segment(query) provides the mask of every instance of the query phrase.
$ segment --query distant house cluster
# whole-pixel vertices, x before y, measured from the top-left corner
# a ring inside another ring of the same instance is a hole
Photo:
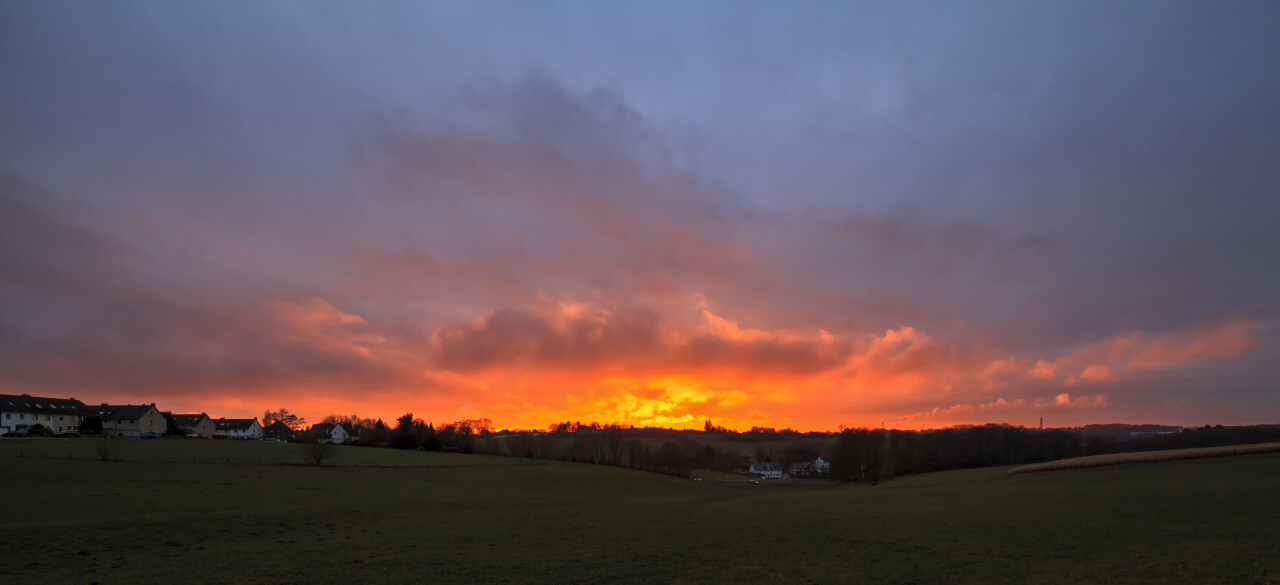
[[[54,398],[22,395],[0,395],[0,434],[8,436],[51,435],[73,435],[82,432],[99,432],[104,435],[114,437],[151,438],[173,432],[195,438],[264,439],[263,428],[257,419],[214,419],[205,413],[167,415],[159,410],[155,403],[114,405],[105,403],[91,407],[74,398]],[[93,420],[94,430],[84,429],[86,420]]]
[[[282,441],[307,440],[324,443],[344,444],[359,441],[360,427],[348,423],[334,424],[316,424],[305,430],[295,430],[280,421],[274,421],[264,427],[257,418],[242,419],[214,418],[206,413],[183,413],[173,414],[161,412],[155,404],[87,405],[74,398],[47,398],[24,395],[0,395],[0,434],[6,436],[77,435],[81,433],[99,433],[113,437],[152,438],[167,434],[196,438],[215,438]]]
[[[749,468],[749,473],[767,479],[778,479],[786,476],[799,478],[810,477],[824,477],[828,475],[830,470],[830,460],[819,457],[812,461],[803,461],[793,462],[788,469],[784,469],[782,464],[774,462],[753,462]]]

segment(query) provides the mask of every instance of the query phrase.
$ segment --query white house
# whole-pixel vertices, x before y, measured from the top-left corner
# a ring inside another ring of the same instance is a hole
[[[256,418],[250,419],[230,419],[220,418],[213,421],[215,429],[214,434],[215,436],[239,439],[254,439],[258,440],[262,439],[262,427]]]
[[[308,435],[318,442],[327,443],[341,444],[349,442],[356,438],[352,428],[349,425],[341,424],[320,423],[312,426],[308,433]]]
[[[830,460],[819,457],[813,461],[813,465],[816,472],[820,474],[829,474],[831,465]]]
[[[23,395],[0,395],[0,432],[25,432],[31,427],[38,424],[54,433],[66,430],[78,430],[83,416],[89,410],[83,403],[73,398],[66,399],[38,397]]]

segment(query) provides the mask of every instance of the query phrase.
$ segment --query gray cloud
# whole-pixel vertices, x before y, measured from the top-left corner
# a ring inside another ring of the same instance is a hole
[[[1053,357],[1136,329],[1160,336],[1233,316],[1257,319],[1271,348],[1280,289],[1280,144],[1278,7],[1272,3],[1141,2],[1055,5],[675,4],[663,6],[532,4],[237,5],[9,2],[0,7],[0,66],[9,82],[0,98],[0,300],[0,384],[87,387],[99,383],[210,388],[324,378],[355,387],[410,383],[428,363],[477,369],[502,357],[551,363],[645,350],[655,329],[680,330],[700,299],[745,327],[831,332],[854,337],[907,325],[937,337],[1018,355]],[[635,318],[624,332],[563,335],[533,317],[547,299],[585,301]],[[795,346],[724,347],[709,338],[687,346],[707,362],[743,360],[806,371],[826,369],[830,358]],[[301,305],[317,298],[366,322],[281,341],[272,303]],[[342,346],[303,343],[353,336],[417,349],[373,365]],[[1243,397],[1268,373],[1236,385]],[[491,314],[479,330],[460,325]]]

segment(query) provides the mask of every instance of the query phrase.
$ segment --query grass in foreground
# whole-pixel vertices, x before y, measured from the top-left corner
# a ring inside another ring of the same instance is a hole
[[[421,465],[400,467],[318,467],[203,463],[180,460],[105,462],[83,459],[15,457],[12,444],[0,444],[0,498],[13,510],[1,519],[9,575],[15,582],[102,583],[279,583],[344,581],[478,583],[706,583],[770,580],[810,583],[1280,583],[1274,543],[1279,541],[1280,454],[1180,461],[1162,465],[1097,468],[1053,474],[1006,476],[1004,468],[938,473],[898,479],[875,487],[814,485],[774,490],[761,485],[696,482],[620,469],[570,464],[510,465],[511,459],[461,455],[479,466],[435,466],[443,453],[399,453]],[[236,460],[244,443],[221,443],[223,460]],[[358,463],[366,450],[349,448],[337,460]]]

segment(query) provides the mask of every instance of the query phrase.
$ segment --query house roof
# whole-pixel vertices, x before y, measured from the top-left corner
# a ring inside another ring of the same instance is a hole
[[[354,431],[352,425],[345,423],[340,424],[322,423],[318,423],[313,425],[312,425],[308,432],[313,434],[317,433],[332,434],[335,427],[339,427],[349,436],[354,436]]]
[[[245,419],[232,419],[220,418],[213,421],[217,431],[247,431],[257,422],[257,418]]]
[[[194,427],[199,424],[202,420],[210,418],[207,414],[203,413],[197,414],[175,414],[171,415],[175,426],[180,427]]]
[[[8,395],[0,394],[0,411],[19,413],[60,414],[82,416],[89,413],[89,409],[80,401],[73,398],[56,398],[36,397],[28,395]]]
[[[124,405],[113,405],[103,404],[97,407],[91,407],[88,409],[98,415],[103,421],[114,420],[136,420],[142,418],[149,411],[155,409],[155,404],[132,405],[128,404]]]
[[[759,462],[752,464],[751,469],[763,471],[782,471],[782,467],[781,464],[773,462]]]

